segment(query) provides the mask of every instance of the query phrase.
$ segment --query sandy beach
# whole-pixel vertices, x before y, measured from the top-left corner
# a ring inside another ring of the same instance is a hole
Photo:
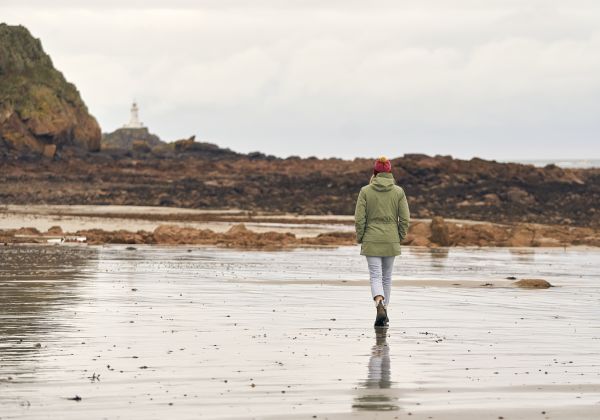
[[[600,379],[598,313],[600,251],[592,249],[442,249],[406,248],[396,263],[396,280],[390,307],[391,328],[377,334],[372,325],[374,312],[366,283],[366,267],[356,247],[269,252],[229,250],[204,247],[170,247],[140,246],[133,250],[114,246],[13,246],[0,248],[1,315],[0,418],[9,419],[63,418],[68,419],[241,418],[402,419],[593,419],[600,413]],[[542,277],[557,287],[543,290],[526,290],[510,287],[508,278]]]

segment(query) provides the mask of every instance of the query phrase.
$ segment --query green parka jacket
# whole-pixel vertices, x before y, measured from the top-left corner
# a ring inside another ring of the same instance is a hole
[[[362,187],[358,197],[355,212],[355,223],[357,242],[361,244],[361,254],[368,256],[393,256],[400,255],[400,244],[407,234],[410,215],[407,200],[403,189],[395,184],[395,181],[391,173],[380,173],[374,177],[369,185]]]

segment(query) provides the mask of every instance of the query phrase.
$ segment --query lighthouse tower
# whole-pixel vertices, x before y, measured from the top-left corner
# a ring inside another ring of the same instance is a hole
[[[136,102],[134,101],[131,107],[130,114],[130,120],[128,124],[124,125],[124,128],[142,128],[144,127],[142,123],[140,122],[138,113],[139,109]]]

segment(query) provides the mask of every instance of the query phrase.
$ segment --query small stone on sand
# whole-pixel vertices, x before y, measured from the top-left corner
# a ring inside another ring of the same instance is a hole
[[[522,288],[541,289],[545,289],[553,286],[548,281],[541,279],[523,279],[513,283],[518,287]]]

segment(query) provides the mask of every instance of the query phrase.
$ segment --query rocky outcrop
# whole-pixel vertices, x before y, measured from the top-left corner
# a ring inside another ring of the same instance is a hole
[[[344,160],[290,157],[283,159],[257,153],[241,154],[213,145],[188,139],[141,150],[134,149],[123,152],[106,151],[88,156],[71,158],[66,166],[63,162],[3,162],[0,174],[0,202],[8,204],[103,204],[224,209],[311,214],[353,215],[358,192],[369,180],[373,162],[369,159]],[[544,167],[473,159],[463,160],[444,156],[406,155],[392,160],[393,174],[406,192],[412,217],[424,219],[440,216],[447,218],[510,224],[525,223],[587,227],[600,227],[600,169],[566,169],[551,165]],[[527,232],[521,232],[515,243],[527,239]],[[483,241],[488,233],[480,232]]]
[[[157,136],[149,132],[148,127],[132,128],[120,128],[110,133],[102,134],[101,149],[116,149],[131,150],[148,151],[157,146],[166,144]]]
[[[28,30],[21,26],[11,26],[0,23],[0,156],[12,154],[35,154],[53,157],[57,150],[71,146],[87,151],[99,151],[101,134],[98,123],[89,113],[75,86],[67,81],[59,71],[55,69],[50,58],[43,50],[40,40],[32,37]]]
[[[197,142],[195,136],[191,136],[190,138],[186,139],[177,140],[169,144],[170,149],[161,148],[160,150],[155,150],[156,153],[162,153],[163,157],[164,155],[191,156],[201,156],[207,158],[218,158],[239,157],[243,155],[226,148],[222,148],[215,144],[206,142]]]
[[[215,245],[227,247],[244,248],[257,248],[298,246],[302,244],[302,240],[297,239],[294,234],[288,233],[271,232],[259,233],[247,229],[244,224],[238,224],[232,226],[226,233],[216,233],[207,229],[198,229],[168,225],[162,225],[156,228],[153,233],[155,243],[160,244],[194,244]]]
[[[153,159],[185,159],[189,157],[208,159],[212,160],[228,158],[238,158],[245,156],[226,148],[222,148],[215,144],[206,142],[196,142],[195,135],[185,139],[181,139],[169,142],[162,141],[159,137],[150,133],[146,127],[140,128],[120,128],[111,133],[103,134],[102,141],[102,151],[111,156],[116,158]]]
[[[213,231],[206,229],[207,230],[184,227],[180,227],[175,225],[161,225],[154,230],[153,235],[155,242],[161,244],[169,244],[173,245],[180,244],[210,244],[215,237],[215,233]]]
[[[312,246],[331,246],[352,245],[356,244],[354,232],[334,232],[299,238],[289,232],[257,232],[250,230],[243,224],[233,225],[228,231],[221,233],[206,229],[199,229],[171,224],[165,224],[157,227],[153,232],[141,231],[133,232],[125,230],[109,231],[98,229],[81,230],[73,233],[64,233],[60,227],[54,226],[44,234],[33,228],[26,228],[7,230],[0,230],[0,242],[12,243],[25,242],[37,242],[44,243],[49,236],[84,236],[90,244],[116,243],[125,244],[198,245],[210,245],[239,248],[282,248]],[[600,247],[600,231],[586,228],[561,227],[529,224],[513,226],[484,223],[459,223],[447,222],[442,219],[436,219],[433,223],[421,221],[412,224],[403,245],[408,246],[423,246],[434,248],[443,245],[432,241],[436,239],[432,234],[432,223],[442,227],[448,233],[447,237],[442,237],[445,246],[514,247],[549,247],[579,245]],[[522,229],[530,231],[532,236],[523,241],[515,239]],[[528,286],[526,281],[520,287],[539,287]]]
[[[561,247],[575,245],[600,246],[600,231],[596,229],[577,227],[544,225],[527,223],[505,224],[462,222],[448,222],[440,217],[436,217],[429,223],[422,221],[413,222],[410,227],[408,235],[404,242],[405,245],[434,247],[457,246],[502,247]]]
[[[600,169],[567,169],[552,165],[541,167],[512,163],[504,163],[480,159],[462,160],[446,156],[406,155],[393,160],[393,168],[398,180],[407,192],[412,215],[427,218],[437,215],[450,218],[511,223],[515,221],[585,226],[589,225],[600,226],[600,215],[596,204],[600,199]]]

